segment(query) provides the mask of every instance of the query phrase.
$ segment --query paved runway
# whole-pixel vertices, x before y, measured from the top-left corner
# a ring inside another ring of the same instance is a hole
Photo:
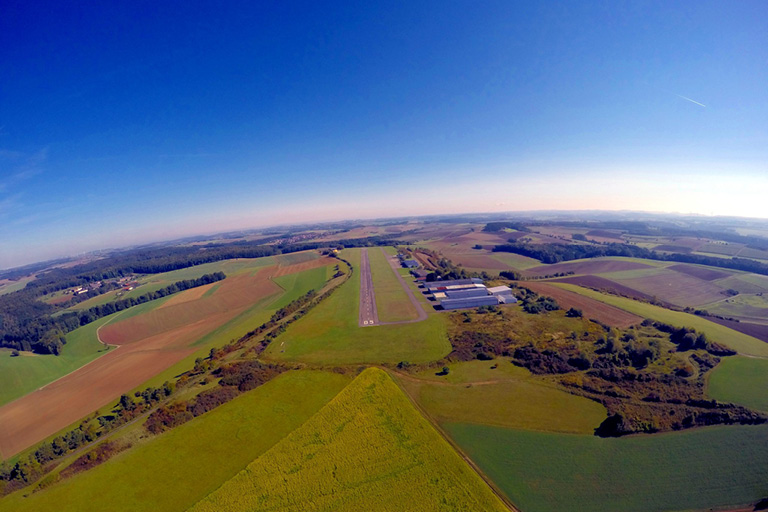
[[[367,326],[377,325],[379,324],[376,306],[375,297],[367,248],[362,248],[361,253],[360,278],[361,279],[360,288],[359,323],[360,327]]]

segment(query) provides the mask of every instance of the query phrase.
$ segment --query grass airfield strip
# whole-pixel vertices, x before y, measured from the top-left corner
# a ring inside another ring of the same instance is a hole
[[[742,354],[760,357],[768,357],[768,344],[750,336],[733,330],[710,321],[702,317],[686,313],[669,310],[664,308],[622,297],[602,293],[574,285],[552,282],[555,286],[587,296],[640,316],[680,327],[690,327],[704,333],[712,340],[727,346]]]
[[[680,432],[606,439],[593,436],[534,432],[468,424],[446,424],[445,428],[456,442],[511,500],[525,512],[578,512],[589,510],[608,512],[656,512],[676,510],[710,510],[714,507],[730,507],[757,501],[768,495],[768,425],[709,427]]]
[[[418,317],[418,313],[413,307],[408,296],[393,271],[384,252],[376,247],[368,250],[368,255],[374,287],[377,310],[379,321],[383,323],[414,320]]]
[[[264,353],[265,357],[277,360],[304,362],[314,364],[348,364],[394,362],[407,361],[417,363],[437,360],[448,354],[451,349],[446,333],[444,320],[440,314],[431,311],[425,321],[416,323],[367,327],[359,328],[357,311],[359,306],[360,280],[357,276],[360,266],[361,249],[346,249],[339,255],[352,264],[355,270],[352,277],[334,291],[332,295],[288,328],[280,343],[271,343]]]
[[[426,512],[443,510],[466,511],[504,511],[509,510],[487,485],[418,412],[384,371],[369,367],[318,413],[216,491],[192,508],[191,512],[218,512],[254,510],[304,511],[308,510],[359,511],[417,510]]]
[[[288,372],[261,386],[189,422],[161,435],[148,438],[103,464],[24,498],[25,489],[0,500],[0,512],[109,511],[116,512],[182,512],[213,491],[317,412],[350,381],[350,377],[328,372],[302,370]]]

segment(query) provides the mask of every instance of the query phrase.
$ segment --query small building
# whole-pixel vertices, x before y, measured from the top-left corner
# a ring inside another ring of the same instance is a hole
[[[426,281],[427,273],[425,270],[419,269],[411,269],[410,271],[411,275],[415,278],[416,281]]]
[[[492,295],[498,297],[500,303],[509,304],[516,303],[517,300],[512,291],[508,286],[498,286],[489,288],[488,287],[488,292]]]
[[[499,301],[497,297],[489,295],[484,296],[450,299],[448,298],[441,300],[440,304],[444,310],[449,310],[467,308],[474,308],[484,306],[498,305]]]
[[[402,263],[405,268],[409,268],[410,269],[419,267],[419,264],[417,260],[413,259],[404,259],[406,260],[402,260]]]

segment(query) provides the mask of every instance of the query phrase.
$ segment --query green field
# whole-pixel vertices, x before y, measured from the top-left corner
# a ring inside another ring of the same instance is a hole
[[[351,262],[355,270],[351,278],[334,291],[332,295],[291,326],[285,333],[267,348],[264,356],[275,359],[320,364],[348,364],[394,362],[407,361],[417,363],[440,359],[452,350],[445,331],[444,318],[433,312],[426,321],[411,324],[375,326],[362,328],[358,326],[359,291],[360,287],[359,268],[361,253],[359,249],[348,249],[341,252],[341,257]]]
[[[691,510],[750,503],[768,496],[768,426],[740,426],[716,427],[659,435],[644,435],[615,439],[604,439],[593,436],[533,432],[465,424],[449,424],[444,427],[460,446],[513,502],[524,512],[581,511],[652,512],[674,510]]]
[[[151,437],[106,463],[25,498],[19,492],[0,500],[0,512],[86,511],[184,511],[217,488],[313,415],[349,382],[349,377],[331,373],[308,371],[291,371],[266,384],[208,413],[157,437]]]
[[[543,380],[534,378],[528,370],[514,366],[507,360],[498,359],[494,361],[474,361],[450,364],[450,373],[444,377],[435,375],[435,368],[415,375],[415,379],[404,375],[397,378],[401,385],[418,404],[439,423],[470,423],[536,430],[590,434],[607,416],[605,407],[598,403],[566,392]]]
[[[768,412],[768,359],[749,358],[737,356],[725,358],[716,367],[709,376],[707,394],[716,400],[740,404],[755,409]]]
[[[490,256],[494,259],[509,266],[515,270],[526,270],[530,268],[536,267],[541,265],[541,262],[533,258],[530,258],[525,256],[512,253],[498,252],[490,253]]]
[[[677,326],[682,326],[694,328],[698,331],[706,334],[709,339],[723,344],[737,351],[742,354],[763,357],[768,357],[768,344],[750,336],[735,331],[695,315],[669,310],[664,308],[622,297],[601,293],[593,290],[570,284],[552,282],[555,286],[587,296],[643,317]]]
[[[397,511],[401,510],[436,511],[502,511],[507,509],[485,483],[415,409],[385,372],[369,367],[316,415],[208,497],[193,508],[192,512],[261,510],[288,511]]]
[[[377,246],[367,250],[375,293],[375,298],[379,321],[384,322],[392,322],[416,319],[418,315],[406,293],[389,264],[385,255]]]
[[[96,334],[98,328],[118,318],[123,319],[147,311],[161,304],[166,299],[160,299],[103,318],[70,332],[66,336],[67,341],[60,355],[39,355],[27,353],[18,357],[11,357],[9,349],[0,351],[0,406],[22,396],[62,377],[106,353],[106,348],[99,342]]]
[[[326,282],[333,274],[334,265],[311,269],[297,273],[277,277],[272,280],[285,291],[284,295],[269,305],[269,308],[276,310],[282,308],[306,293],[310,290],[314,290],[319,292]]]
[[[26,285],[34,279],[33,275],[21,278],[17,281],[10,281],[6,282],[0,286],[0,296],[14,292],[22,289],[26,287]]]

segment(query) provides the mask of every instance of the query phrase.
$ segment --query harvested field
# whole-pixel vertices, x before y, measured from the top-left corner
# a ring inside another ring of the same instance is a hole
[[[698,248],[699,253],[700,252],[725,255],[730,256],[735,256],[744,246],[740,244],[728,244],[710,243],[706,243]]]
[[[563,289],[553,285],[541,282],[524,282],[522,285],[540,294],[552,297],[564,308],[574,308],[582,310],[585,318],[594,319],[606,324],[614,327],[625,328],[642,322],[643,318],[615,307],[585,296],[580,295]]]
[[[654,266],[634,261],[610,259],[604,259],[596,258],[594,259],[560,263],[549,265],[544,265],[526,270],[523,274],[528,277],[538,277],[560,273],[574,272],[576,274],[594,274],[632,270],[647,268],[654,268]]]
[[[157,308],[159,310],[171,306],[182,304],[200,299],[204,295],[213,288],[217,286],[218,283],[210,283],[210,284],[183,291],[174,295]]]
[[[724,326],[734,330],[761,340],[768,343],[768,325],[744,322],[742,321],[738,322],[730,320],[721,319],[713,317],[707,317],[708,320]]]
[[[604,290],[614,294],[646,301],[650,301],[655,298],[650,295],[646,294],[634,289],[602,277],[596,276],[589,275],[585,276],[575,276],[556,279],[554,282],[562,282],[599,290]]]
[[[319,258],[318,252],[314,251],[304,251],[279,255],[275,257],[275,258],[280,266],[286,266],[309,261],[314,260]]]
[[[721,271],[706,267],[686,264],[679,264],[668,267],[669,269],[689,275],[707,281],[711,281],[728,277],[732,275],[732,273]]]
[[[692,306],[697,306],[717,301],[724,298],[723,289],[715,284],[678,272],[667,271],[656,275],[639,278],[622,280],[621,283],[627,286],[666,302],[685,307]]]
[[[269,277],[279,277],[329,265],[335,265],[340,262],[334,258],[326,257],[303,261],[299,263],[292,264],[285,266],[279,265],[277,269],[271,268],[264,270],[269,270]]]
[[[686,246],[678,245],[666,244],[662,244],[655,247],[654,246],[654,250],[662,251],[666,252],[683,253],[692,253],[692,248]]]
[[[586,233],[586,236],[591,237],[597,237],[610,239],[617,240],[623,240],[621,232],[615,231],[603,230],[597,229],[599,230],[591,230]]]
[[[97,333],[103,342],[120,346],[116,349],[54,382],[0,408],[0,452],[6,457],[13,455],[63,428],[113,400],[121,394],[136,387],[195,352],[194,342],[230,321],[256,304],[282,292],[281,288],[268,278],[274,269],[269,267],[259,269],[253,276],[248,272],[236,274],[218,283],[219,287],[208,295],[205,289],[198,299],[180,302],[132,316],[130,310],[125,313],[125,319],[106,325]],[[289,273],[318,260],[283,268]]]

